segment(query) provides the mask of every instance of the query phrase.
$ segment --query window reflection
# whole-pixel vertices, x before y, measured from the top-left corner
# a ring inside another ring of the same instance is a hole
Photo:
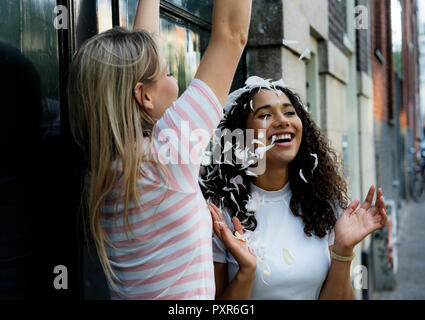
[[[212,19],[213,0],[162,0],[163,3],[170,3],[183,9],[204,20],[211,23]],[[124,27],[132,27],[136,13],[138,0],[119,0],[120,9],[119,7],[121,19],[120,25]]]
[[[0,11],[2,15],[0,22],[0,95],[2,99],[2,107],[0,111],[0,145],[4,155],[0,160],[0,299],[26,299],[46,296],[47,292],[54,294],[47,285],[51,280],[46,276],[59,261],[72,267],[69,262],[70,252],[77,244],[68,242],[75,230],[69,227],[70,223],[67,199],[67,183],[61,138],[59,92],[59,63],[58,36],[53,24],[53,12],[57,4],[56,0],[43,1],[0,1]],[[71,294],[72,289],[63,295]],[[61,212],[58,216],[58,207]]]
[[[401,78],[403,73],[402,68],[402,9],[400,0],[391,0],[391,13],[392,35],[392,48],[394,59],[394,68],[397,75]]]
[[[163,17],[162,17],[160,25],[161,38],[160,47],[162,53],[169,63],[170,71],[178,81],[180,91],[180,95],[187,87],[194,76],[199,65],[201,58],[202,47],[201,42],[201,31],[196,32]],[[208,33],[204,37],[208,37]]]
[[[89,38],[97,34],[112,28],[112,7],[111,0],[74,0],[74,12],[73,16],[75,17],[76,31],[75,37],[76,37],[76,50]]]
[[[112,28],[112,11],[111,0],[97,0],[97,17],[101,17],[98,21],[98,32],[101,33]]]
[[[190,26],[182,24],[171,18],[162,14],[160,22],[160,33],[161,35],[160,48],[163,55],[168,62],[170,67],[170,71],[178,81],[180,94],[185,90],[195,74],[201,60],[201,56],[205,50],[209,39],[209,33],[193,25]],[[137,0],[128,0],[126,1],[120,1],[120,25],[131,29],[133,24],[137,7]]]
[[[120,26],[129,28],[130,29],[132,28],[134,21],[137,8],[137,6],[138,0],[125,0],[119,2],[120,20]]]
[[[184,9],[201,18],[210,22],[211,22],[212,18],[212,16],[213,0],[168,0],[165,2],[169,2]]]

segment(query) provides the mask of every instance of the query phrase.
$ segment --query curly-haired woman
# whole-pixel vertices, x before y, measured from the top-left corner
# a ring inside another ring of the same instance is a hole
[[[218,127],[232,131],[253,132],[254,138],[251,142],[231,144],[234,154],[231,159],[221,159],[206,167],[201,182],[204,195],[210,202],[210,210],[214,223],[214,256],[217,299],[353,299],[353,291],[350,281],[350,262],[354,256],[354,247],[370,233],[385,226],[386,220],[385,206],[381,189],[378,190],[375,205],[371,207],[376,187],[371,186],[365,201],[357,211],[358,199],[348,205],[347,185],[339,169],[341,165],[325,137],[303,106],[301,99],[280,81],[274,83],[257,77],[250,77],[243,88],[230,95],[225,109],[226,115]],[[265,162],[265,171],[255,174],[249,155]],[[223,215],[217,207],[223,208]]]

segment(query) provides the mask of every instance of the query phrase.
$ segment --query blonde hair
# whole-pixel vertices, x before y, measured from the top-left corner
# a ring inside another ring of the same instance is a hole
[[[139,207],[140,203],[137,192],[137,181],[141,164],[146,154],[143,149],[143,136],[150,136],[155,122],[139,105],[134,97],[133,90],[138,82],[149,84],[156,80],[163,67],[155,39],[149,33],[142,31],[131,31],[118,27],[95,36],[87,41],[78,51],[70,68],[68,84],[68,98],[71,130],[77,143],[84,149],[88,157],[87,166],[90,173],[87,189],[83,194],[86,198],[90,228],[103,269],[109,282],[113,285],[112,276],[119,281],[112,269],[107,256],[105,244],[114,247],[102,228],[101,220],[102,208],[109,194],[119,183],[120,187],[115,208],[121,198],[124,202],[123,216],[127,236],[131,230],[128,217],[129,211],[129,202],[134,201]],[[117,159],[122,160],[122,169],[113,168]]]

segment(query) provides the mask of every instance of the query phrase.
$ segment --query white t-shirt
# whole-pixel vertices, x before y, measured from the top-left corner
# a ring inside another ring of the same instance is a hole
[[[254,234],[257,240],[257,252],[263,252],[261,261],[257,260],[257,268],[250,299],[256,300],[268,299],[291,300],[318,299],[323,284],[327,276],[330,265],[329,247],[334,241],[334,234],[333,230],[321,239],[314,235],[308,237],[304,232],[304,225],[302,219],[294,216],[289,207],[292,192],[288,183],[285,187],[277,191],[266,191],[251,184],[251,196],[260,199],[258,208],[255,214],[257,225]],[[213,254],[215,262],[227,263],[228,275],[228,283],[232,281],[239,269],[238,263],[218,238],[214,235],[213,242]],[[234,230],[229,214],[223,209],[223,217],[230,229]]]

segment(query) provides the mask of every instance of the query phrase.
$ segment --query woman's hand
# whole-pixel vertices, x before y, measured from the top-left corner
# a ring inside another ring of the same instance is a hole
[[[346,256],[351,256],[354,249],[354,246],[364,239],[368,235],[374,231],[383,228],[386,224],[387,219],[384,200],[382,196],[382,191],[380,188],[377,193],[377,199],[374,206],[371,207],[375,191],[375,186],[371,186],[364,202],[358,210],[354,212],[357,208],[360,201],[358,200],[353,201],[349,206],[342,214],[337,221],[335,227],[335,238],[334,249],[335,253]]]
[[[256,256],[252,253],[248,249],[246,241],[236,238],[232,233],[225,222],[219,209],[213,204],[208,204],[209,209],[212,217],[213,223],[213,228],[215,233],[218,237],[228,249],[239,264],[239,271],[243,273],[244,272],[255,272],[256,268]],[[242,226],[238,218],[234,217],[232,220],[234,226],[235,232],[238,232],[241,236],[243,233]]]

